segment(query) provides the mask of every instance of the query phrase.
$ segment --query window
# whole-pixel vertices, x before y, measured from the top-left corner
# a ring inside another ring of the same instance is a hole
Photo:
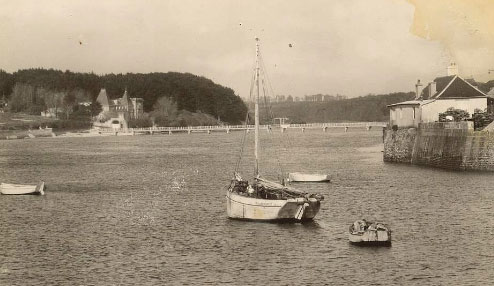
[[[413,111],[413,119],[416,119],[416,110],[414,106]]]

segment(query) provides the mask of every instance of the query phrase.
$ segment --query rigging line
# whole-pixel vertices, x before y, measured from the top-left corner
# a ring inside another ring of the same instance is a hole
[[[268,88],[269,88],[272,95],[274,96],[274,90],[272,86],[271,81],[269,78],[269,76],[265,71],[264,73],[265,77],[268,84]],[[283,147],[286,151],[290,146],[291,148],[291,141],[290,143],[289,138],[287,135],[288,141],[288,142],[284,142],[286,141],[282,139],[281,139]],[[271,118],[274,118],[274,114],[271,105],[269,105],[269,110]],[[263,66],[263,69],[266,70],[262,56],[261,54],[261,62]],[[286,143],[289,145],[288,146],[287,148]],[[279,137],[284,137],[282,136],[281,136]],[[281,126],[281,121],[280,124]]]
[[[286,143],[285,140],[281,140],[283,145],[282,147],[286,149],[284,150],[288,150],[292,145],[288,135],[287,133],[286,136],[288,139]],[[264,73],[266,78],[267,83],[272,95],[276,94],[275,93],[268,75],[265,71]],[[262,56],[263,55],[260,55],[262,66],[263,64],[263,69],[266,70]],[[274,115],[270,104],[269,108],[271,113],[271,117],[274,117]],[[288,147],[284,144],[287,143],[288,145]],[[283,137],[282,135],[281,137]]]
[[[264,78],[265,78],[269,89],[268,91],[271,91],[271,95],[275,96],[274,91],[271,84],[269,77],[266,71],[267,71],[266,67],[265,66],[264,61],[262,57],[262,54],[260,54],[260,60],[262,67]],[[274,115],[270,103],[267,108],[268,108],[269,116],[274,119]],[[266,98],[265,99],[266,101]]]
[[[273,120],[273,113],[271,112],[269,112],[268,108],[270,108],[270,106],[266,100],[266,89],[264,79],[262,80],[263,86],[263,93],[265,101],[268,120]],[[285,174],[284,169],[280,159],[281,157],[281,152],[280,148],[275,148],[276,152],[276,157],[280,171],[281,171],[281,175],[283,178],[284,172]],[[272,131],[270,130],[268,130],[272,145],[275,145],[274,135]],[[264,71],[263,75],[266,75]],[[282,147],[284,146],[279,146]]]
[[[270,85],[269,79],[267,74],[265,65],[261,53],[260,55],[260,61],[263,78],[262,82],[263,84],[263,93],[265,101],[266,108],[268,113],[267,117],[272,120],[274,117],[273,110],[272,112],[271,105],[267,103],[266,89],[266,84],[264,80],[265,78],[269,85]],[[280,149],[284,147],[282,146],[283,142],[282,143],[282,144],[278,144],[279,148],[275,148],[276,156],[275,155],[281,174],[281,176],[284,180],[284,177],[285,171],[280,159],[281,157],[281,151]],[[270,132],[268,137],[270,137],[272,145],[275,145],[273,140],[274,136],[272,132]],[[271,91],[273,91],[272,86],[271,87]],[[271,93],[274,95],[274,92]],[[282,141],[284,140],[279,139]]]
[[[249,119],[249,108],[248,108],[245,121],[245,128],[246,128],[242,137],[241,145],[239,155],[235,169],[236,174],[239,170],[245,147],[245,144],[248,131],[248,126],[250,122]],[[249,103],[252,103],[252,95],[255,79],[255,72],[252,73],[249,95]],[[251,70],[255,70],[255,64],[254,62],[254,66]]]

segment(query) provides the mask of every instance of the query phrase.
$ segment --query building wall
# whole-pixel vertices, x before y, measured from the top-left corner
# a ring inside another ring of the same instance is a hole
[[[143,98],[131,98],[129,104],[123,104],[118,100],[111,100],[109,105],[102,105],[102,111],[109,111],[116,112],[119,116],[123,116],[126,120],[133,119],[137,119],[141,117],[144,113],[143,108]]]
[[[400,128],[409,127],[417,127],[420,121],[421,115],[421,111],[418,105],[400,105],[398,106],[394,106],[390,108],[390,125],[392,126],[396,125]]]
[[[143,108],[143,99],[141,98],[133,98],[129,99],[131,100],[131,118],[137,119],[141,117],[143,114],[144,113]]]
[[[487,108],[487,98],[462,98],[460,99],[438,99],[433,102],[421,106],[422,112],[421,118],[422,122],[435,122],[439,121],[439,113],[445,112],[448,108],[453,107],[456,109],[460,109],[465,110],[471,115],[474,113],[475,109],[479,109],[483,110]]]

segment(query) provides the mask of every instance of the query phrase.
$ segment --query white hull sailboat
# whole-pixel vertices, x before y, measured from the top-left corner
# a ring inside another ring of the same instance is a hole
[[[308,194],[300,192],[295,189],[287,187],[277,183],[258,178],[253,186],[244,181],[237,175],[227,193],[227,213],[230,218],[250,220],[269,221],[301,221],[312,220],[319,211],[323,196],[316,194]]]
[[[308,220],[312,220],[318,213],[323,199],[323,195],[305,193],[290,187],[270,181],[261,178],[258,165],[259,159],[258,148],[259,150],[259,86],[260,64],[259,39],[256,38],[256,68],[254,77],[257,91],[255,97],[255,142],[254,151],[255,159],[254,170],[255,176],[252,183],[242,179],[236,171],[226,194],[227,206],[227,214],[229,218],[238,219],[260,221],[291,221],[295,222]]]
[[[289,173],[289,181],[292,182],[328,182],[331,180],[330,179],[329,175],[325,174],[312,174],[293,172],[295,173]]]
[[[13,184],[1,183],[0,186],[0,193],[4,195],[26,195],[30,194],[39,195],[44,195],[44,192],[45,184],[42,180],[38,185],[33,185]]]

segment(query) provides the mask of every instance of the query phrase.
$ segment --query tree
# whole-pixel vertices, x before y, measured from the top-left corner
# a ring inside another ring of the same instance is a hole
[[[439,122],[455,121],[455,122],[467,120],[470,116],[470,115],[467,111],[459,109],[455,109],[454,107],[449,107],[446,112],[440,113],[439,114]]]
[[[162,96],[164,97],[160,97],[153,107],[153,111],[151,112],[151,116],[155,124],[159,126],[168,126],[176,119],[178,114],[178,110],[177,105],[174,100],[166,96]]]
[[[90,106],[91,116],[92,117],[96,116],[102,112],[102,107],[100,103],[96,101],[93,101]]]
[[[0,69],[0,98],[7,97],[12,93],[12,90],[14,86],[14,80],[13,75],[8,73],[3,70]]]
[[[64,112],[65,112],[65,119],[68,119],[70,114],[72,111],[73,107],[76,102],[76,98],[74,93],[72,92],[65,92],[61,103],[62,103],[62,107]]]
[[[58,117],[58,113],[59,109],[62,105],[62,102],[65,95],[63,92],[47,92],[44,97],[47,110],[55,113],[55,117],[59,118]]]

